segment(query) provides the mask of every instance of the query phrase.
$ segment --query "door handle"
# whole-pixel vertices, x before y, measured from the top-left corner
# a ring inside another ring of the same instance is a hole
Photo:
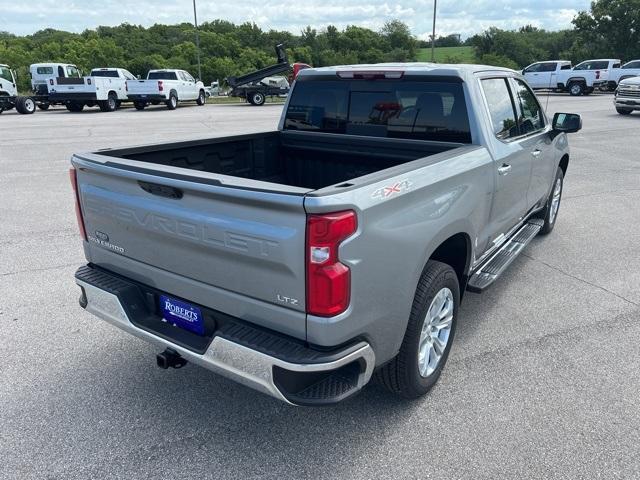
[[[511,165],[505,163],[504,162],[502,166],[498,168],[498,171],[499,175],[506,175],[511,171],[512,167]]]
[[[540,156],[542,152],[541,150],[537,149],[531,152],[532,156],[536,157],[536,158]]]

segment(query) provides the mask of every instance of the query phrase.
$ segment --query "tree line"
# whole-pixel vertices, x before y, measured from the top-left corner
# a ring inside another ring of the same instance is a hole
[[[236,24],[223,20],[202,23],[199,29],[201,51],[202,79],[205,83],[243,74],[273,64],[276,60],[274,45],[285,42],[290,61],[307,63],[316,66],[394,61],[414,61],[419,48],[430,47],[431,41],[418,41],[405,23],[395,20],[387,22],[379,31],[355,26],[348,26],[341,30],[331,25],[320,31],[308,26],[297,35],[287,31],[265,30],[253,23]],[[51,29],[42,30],[32,35],[19,36],[0,31],[0,63],[8,64],[18,71],[20,91],[27,92],[30,86],[28,66],[33,63],[50,61],[74,63],[86,72],[94,67],[119,66],[144,77],[148,70],[158,68],[181,68],[197,74],[196,32],[192,24],[163,25],[157,24],[147,28],[126,23],[115,27],[102,26],[78,34]],[[476,62],[518,69],[539,60],[565,59],[577,62],[590,58],[606,57],[627,60],[640,58],[640,0],[598,0],[592,2],[590,10],[581,12],[572,21],[572,29],[549,31],[532,26],[525,26],[516,30],[504,30],[493,27],[463,41],[456,34],[436,38],[435,47],[468,46],[473,48]],[[457,62],[456,57],[446,61]]]
[[[275,45],[282,42],[286,45],[290,61],[307,63],[316,66],[393,61],[410,61],[415,59],[418,43],[406,24],[397,20],[389,21],[378,31],[351,25],[341,30],[331,25],[321,31],[308,27],[297,36],[287,31],[265,30],[253,23],[236,24],[223,20],[215,20],[199,26],[202,74],[205,83],[243,74],[276,63]],[[121,67],[144,77],[149,69],[166,68],[185,69],[197,75],[196,31],[192,24],[163,25],[157,24],[147,28],[126,23],[115,27],[102,26],[78,34],[52,29],[43,30],[27,36],[19,36],[0,31],[0,63],[8,64],[17,71],[20,91],[26,92],[30,89],[29,64],[43,62],[62,62],[75,64],[85,72],[97,67]]]

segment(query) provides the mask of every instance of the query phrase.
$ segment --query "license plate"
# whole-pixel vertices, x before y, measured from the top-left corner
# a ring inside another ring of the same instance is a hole
[[[181,328],[191,331],[200,335],[204,335],[204,323],[202,313],[200,309],[186,302],[169,297],[170,296],[160,295],[160,306],[163,318],[169,323]]]

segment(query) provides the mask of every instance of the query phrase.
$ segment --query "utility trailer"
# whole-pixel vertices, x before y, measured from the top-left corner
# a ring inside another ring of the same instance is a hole
[[[277,83],[265,82],[267,78],[282,74],[292,69],[294,73],[293,80],[299,71],[306,68],[310,68],[310,66],[302,63],[290,64],[283,44],[278,44],[275,48],[278,62],[275,64],[239,77],[228,77],[226,81],[232,89],[229,95],[242,98],[254,105],[259,106],[264,104],[267,96],[278,96],[287,95],[290,90],[290,86]]]
[[[18,95],[16,79],[15,73],[8,65],[0,64],[0,114],[1,112],[15,108],[20,114],[31,114],[35,112],[36,107],[36,103],[33,98]]]

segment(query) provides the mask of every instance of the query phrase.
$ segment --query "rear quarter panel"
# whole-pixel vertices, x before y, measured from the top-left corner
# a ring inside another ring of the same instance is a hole
[[[348,209],[356,210],[358,217],[358,229],[355,235],[342,244],[340,250],[340,260],[351,268],[352,282],[351,301],[348,310],[339,316],[328,318],[307,316],[307,337],[309,342],[321,345],[336,345],[345,339],[359,336],[367,339],[373,345],[378,365],[392,358],[400,347],[406,328],[417,284],[428,258],[443,241],[455,234],[464,233],[474,245],[478,234],[487,224],[494,185],[493,163],[490,154],[484,147],[470,145],[412,162],[413,169],[344,193],[322,197],[306,197],[305,208],[309,214]]]

